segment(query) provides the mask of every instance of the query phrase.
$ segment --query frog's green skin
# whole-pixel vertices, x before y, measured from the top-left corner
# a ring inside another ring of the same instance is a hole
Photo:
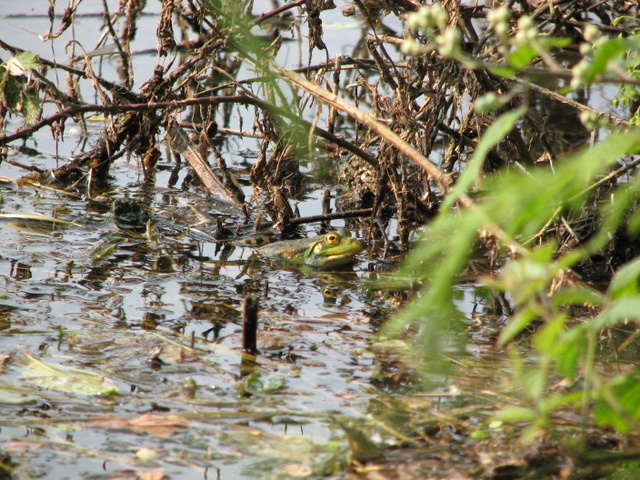
[[[349,231],[343,228],[337,231],[305,239],[280,241],[260,247],[256,250],[264,256],[280,258],[297,263],[301,263],[318,268],[332,268],[353,262],[355,255],[364,249],[363,244],[357,239],[352,237]]]

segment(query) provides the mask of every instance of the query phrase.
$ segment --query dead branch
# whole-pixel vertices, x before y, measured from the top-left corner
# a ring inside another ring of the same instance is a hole
[[[213,196],[219,200],[236,208],[239,213],[244,212],[243,204],[238,199],[235,194],[222,184],[209,165],[202,157],[200,153],[190,140],[188,136],[176,122],[173,120],[168,123],[167,136],[172,149],[184,157],[208,190]]]

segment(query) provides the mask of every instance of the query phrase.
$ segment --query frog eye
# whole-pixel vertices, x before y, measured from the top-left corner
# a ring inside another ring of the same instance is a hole
[[[330,233],[326,235],[325,239],[327,244],[332,246],[338,244],[340,240],[340,236],[336,233]]]

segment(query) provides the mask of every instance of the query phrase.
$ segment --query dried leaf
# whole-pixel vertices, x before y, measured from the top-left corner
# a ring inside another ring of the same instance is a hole
[[[176,122],[171,122],[167,135],[171,149],[183,156],[212,195],[222,202],[233,206],[240,212],[242,212],[242,204],[236,197],[218,178],[213,172],[211,168],[191,141],[187,135]]]
[[[147,413],[140,416],[128,422],[130,425],[138,427],[176,426],[180,427],[189,425],[189,421],[183,417],[178,415],[170,414],[167,415]]]
[[[176,429],[189,426],[190,422],[185,418],[181,416],[173,414],[159,414],[147,413],[127,422],[126,421],[126,426],[138,429],[143,429],[155,435],[163,436],[172,435]]]
[[[163,469],[144,471],[137,472],[137,475],[140,480],[161,480],[168,477],[165,476],[165,470]]]

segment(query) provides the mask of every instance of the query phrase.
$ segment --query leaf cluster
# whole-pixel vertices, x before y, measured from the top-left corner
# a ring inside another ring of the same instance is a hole
[[[0,104],[4,104],[10,112],[21,115],[25,118],[25,122],[28,124],[35,122],[40,107],[40,103],[36,95],[29,91],[29,85],[30,71],[39,65],[36,55],[30,52],[24,52],[16,56],[12,57],[8,60],[0,65]]]
[[[627,182],[602,184],[618,163],[630,163],[640,151],[640,130],[634,128],[610,133],[602,140],[565,157],[554,164],[500,172],[482,178],[482,166],[492,148],[504,141],[527,113],[526,105],[504,113],[486,130],[452,191],[443,200],[439,216],[426,227],[422,240],[402,265],[398,276],[424,282],[423,290],[388,324],[387,333],[397,336],[411,323],[419,326],[413,354],[422,359],[425,370],[429,372],[452,368],[442,352],[453,323],[461,323],[463,316],[456,306],[454,285],[479,245],[494,245],[494,258],[503,264],[499,274],[480,281],[508,299],[515,311],[498,338],[498,347],[511,346],[513,378],[528,406],[508,407],[497,416],[504,421],[529,422],[523,438],[530,439],[542,428],[554,429],[553,414],[566,407],[580,408],[585,425],[592,421],[625,432],[638,426],[640,397],[637,369],[611,375],[598,368],[598,355],[603,349],[602,340],[610,331],[640,319],[640,259],[633,258],[611,275],[607,285],[594,285],[576,274],[576,268],[610,246],[620,232],[633,240],[638,234],[637,195],[640,177],[636,172]],[[594,39],[583,49],[584,59],[573,68],[571,88],[581,88],[611,75],[633,92],[638,86],[623,73],[637,66],[637,36]],[[506,36],[507,26],[501,28],[503,65],[475,64],[505,78],[526,73],[532,62],[541,61],[554,69],[551,51],[568,43],[563,38],[543,37],[528,22],[524,27],[534,34]],[[584,218],[591,212],[591,231],[566,247],[549,227],[570,218]],[[511,105],[512,92],[481,101],[478,109],[484,112]],[[526,355],[536,359],[524,368],[523,352],[514,347],[525,339],[533,352]],[[455,208],[462,195],[470,193],[477,198],[471,208]],[[552,391],[551,384],[561,378],[576,388],[565,391]],[[461,65],[470,65],[469,58],[460,58]]]

